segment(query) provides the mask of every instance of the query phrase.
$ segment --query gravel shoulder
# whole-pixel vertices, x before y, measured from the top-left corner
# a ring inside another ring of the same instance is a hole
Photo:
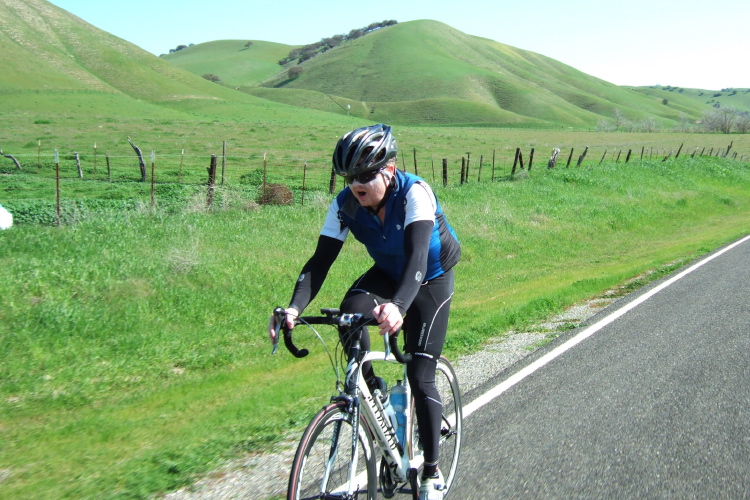
[[[252,454],[226,464],[192,485],[160,497],[166,500],[261,500],[284,497],[286,490],[286,484],[299,437],[296,432],[264,454]],[[463,394],[471,391],[558,336],[562,332],[579,326],[614,301],[613,297],[595,299],[583,304],[575,306],[525,332],[510,331],[488,341],[482,350],[459,358],[453,362]]]

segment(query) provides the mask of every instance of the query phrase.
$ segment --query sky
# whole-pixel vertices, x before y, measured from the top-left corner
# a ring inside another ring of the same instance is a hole
[[[331,0],[320,2],[305,0],[211,0],[198,3],[188,0],[130,0],[123,4],[97,0],[52,0],[53,3],[99,28],[128,41],[156,55],[167,53],[178,45],[230,39],[269,41],[292,45],[303,45],[384,20],[403,22],[420,19],[430,19],[442,22],[467,34],[482,37],[550,57],[586,73],[617,85],[642,86],[658,85],[713,90],[750,87],[750,40],[746,24],[750,16],[750,0],[728,0],[717,3],[691,0],[450,0],[382,0],[367,2]]]

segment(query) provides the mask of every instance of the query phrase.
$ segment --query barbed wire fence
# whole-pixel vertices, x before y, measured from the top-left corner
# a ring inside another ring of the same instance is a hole
[[[137,206],[150,208],[184,203],[187,198],[193,208],[211,209],[218,203],[225,207],[234,203],[246,206],[305,203],[315,196],[327,199],[343,187],[343,182],[333,173],[329,158],[306,159],[288,156],[271,156],[265,153],[242,155],[228,154],[225,141],[220,154],[185,154],[185,150],[169,153],[143,152],[131,141],[135,154],[111,154],[95,146],[86,153],[72,151],[61,154],[58,150],[44,151],[40,140],[36,154],[0,154],[9,160],[0,170],[7,179],[5,204],[55,204],[55,222],[61,223],[64,204],[73,202],[79,206],[128,208]],[[683,143],[673,149],[648,147],[595,149],[587,147],[555,148],[551,151],[540,152],[518,148],[493,149],[485,154],[460,153],[450,158],[422,154],[415,148],[401,148],[399,168],[420,176],[435,186],[444,187],[512,179],[523,173],[528,174],[535,168],[577,168],[609,162],[626,164],[635,161],[667,161],[671,158],[713,156],[748,162],[750,156],[733,151],[733,142],[724,147],[687,146]]]

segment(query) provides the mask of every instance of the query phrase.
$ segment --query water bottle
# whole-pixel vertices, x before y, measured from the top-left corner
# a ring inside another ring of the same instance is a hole
[[[397,418],[396,413],[391,403],[390,398],[389,398],[382,404],[384,413],[389,419],[393,429],[396,433],[397,425]]]
[[[396,435],[399,443],[405,447],[406,425],[407,397],[406,388],[402,381],[398,380],[396,385],[391,389],[389,401],[395,413],[397,423],[394,427],[396,430]]]

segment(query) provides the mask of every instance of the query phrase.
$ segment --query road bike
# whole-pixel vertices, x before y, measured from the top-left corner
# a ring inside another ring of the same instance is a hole
[[[423,459],[413,402],[405,369],[412,355],[402,353],[398,346],[397,335],[386,336],[384,352],[366,351],[361,348],[360,339],[367,324],[373,322],[359,314],[341,314],[338,309],[321,309],[322,316],[301,316],[295,319],[294,325],[308,325],[325,347],[325,342],[312,325],[328,325],[345,328],[350,339],[343,382],[337,364],[326,347],[335,373],[337,394],[315,416],[304,431],[296,452],[289,478],[287,500],[325,499],[350,500],[361,498],[372,500],[406,494],[417,500]],[[443,405],[439,450],[439,465],[445,481],[444,498],[447,498],[456,479],[462,438],[462,406],[457,376],[449,361],[441,356],[437,364],[436,383]],[[393,419],[386,410],[390,404],[390,390],[383,394],[378,390],[371,392],[361,375],[362,364],[368,361],[404,364],[403,382],[409,404],[405,414],[404,432],[397,432]],[[307,356],[308,350],[297,348],[292,339],[292,330],[286,329],[285,310],[277,308],[274,313],[288,350],[298,359]],[[338,342],[335,358],[344,361],[343,346]],[[280,336],[277,331],[274,353]],[[403,443],[397,438],[401,433]]]

